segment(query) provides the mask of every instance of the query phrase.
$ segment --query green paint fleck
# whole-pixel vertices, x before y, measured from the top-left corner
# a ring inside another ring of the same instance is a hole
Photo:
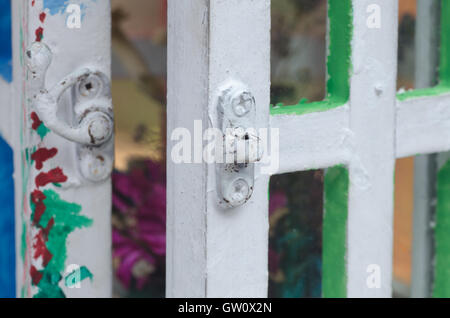
[[[58,298],[65,296],[58,284],[62,277],[60,273],[64,272],[64,268],[67,255],[67,241],[68,235],[77,229],[92,225],[92,220],[84,216],[80,215],[81,210],[81,206],[77,204],[64,201],[60,197],[54,190],[44,190],[43,192],[46,198],[44,202],[46,209],[39,222],[39,226],[46,229],[51,219],[54,219],[54,225],[50,229],[46,246],[52,256],[51,260],[41,272],[44,275],[38,285],[39,291],[34,297],[39,298]],[[31,219],[33,219],[35,210],[35,206],[31,203],[32,213]]]
[[[397,94],[397,98],[399,101],[403,101],[414,98],[429,97],[430,97],[447,93],[450,93],[450,86],[438,85],[437,86],[429,88],[411,90],[401,93]]]
[[[50,131],[50,129],[49,129],[42,123],[38,126],[37,132],[40,137],[42,141],[45,137]]]
[[[328,0],[329,36],[329,54],[327,60],[327,71],[328,75],[327,86],[327,95],[325,101],[306,104],[302,99],[297,105],[272,107],[270,111],[271,115],[302,115],[314,112],[323,112],[345,104],[349,100],[350,90],[351,56],[351,44],[353,29],[353,9],[351,0]]]
[[[290,106],[278,106],[272,107],[270,111],[271,115],[305,115],[310,113],[321,112],[327,111],[343,105],[344,104],[340,102],[330,101],[322,101],[320,102],[304,103],[300,103],[296,105]]]
[[[27,226],[25,222],[22,222],[22,226],[21,241],[21,258],[24,262],[27,249],[26,232],[27,234]]]
[[[59,183],[52,183],[55,187],[60,188],[63,186]]]
[[[337,166],[332,168],[327,169],[324,181],[325,188],[324,203],[323,238],[322,256],[323,258],[322,281],[322,292],[324,298],[346,298],[346,287],[347,278],[346,271],[346,237],[348,206],[348,199],[349,177],[347,168],[344,166]]]
[[[84,266],[82,266],[79,270],[75,270],[71,273],[66,276],[65,279],[65,286],[70,288],[74,286],[78,283],[88,278],[92,281],[93,277],[93,274]]]
[[[433,297],[442,298],[450,298],[450,215],[450,160],[438,171],[437,182],[437,201],[436,212],[435,243],[435,267],[434,278]]]

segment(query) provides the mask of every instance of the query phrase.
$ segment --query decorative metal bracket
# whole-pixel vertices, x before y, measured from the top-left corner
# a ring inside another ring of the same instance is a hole
[[[27,52],[27,63],[33,77],[37,83],[34,107],[40,119],[51,131],[64,138],[77,144],[77,153],[79,157],[79,170],[86,179],[93,182],[99,182],[109,178],[113,168],[113,113],[109,79],[105,74],[99,71],[87,68],[83,68],[70,74],[48,91],[45,87],[45,78],[52,59],[52,53],[48,46],[40,42],[34,42]],[[58,118],[59,105],[62,95],[71,88],[72,91],[72,123],[68,123]]]
[[[218,116],[220,128],[223,134],[223,142],[219,149],[223,149],[223,159],[216,163],[217,181],[217,189],[221,205],[230,208],[238,207],[246,203],[250,198],[253,192],[255,169],[255,163],[261,160],[263,152],[256,128],[256,107],[255,98],[246,86],[242,83],[233,81],[224,86],[218,99]]]

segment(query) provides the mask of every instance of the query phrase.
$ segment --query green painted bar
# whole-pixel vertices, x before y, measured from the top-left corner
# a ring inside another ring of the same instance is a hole
[[[436,213],[435,242],[435,257],[434,280],[432,296],[437,298],[450,297],[450,194],[450,161],[446,161],[448,162],[439,170],[437,178],[437,202]]]
[[[345,104],[348,100],[350,92],[351,52],[351,44],[353,25],[352,5],[351,0],[328,0],[329,38],[329,54],[327,60],[327,71],[328,75],[327,86],[327,95],[324,101],[312,103],[306,103],[302,99],[297,105],[287,106],[272,106],[270,111],[271,115],[302,115],[314,112],[322,112]]]
[[[439,85],[445,86],[450,89],[450,37],[449,39],[450,31],[450,18],[449,20],[450,12],[450,0],[442,0],[441,7],[441,31],[440,60],[440,64],[439,71],[440,81]]]
[[[344,166],[338,166],[327,169],[324,181],[325,190],[324,199],[323,239],[322,254],[323,261],[322,276],[322,293],[324,298],[345,298],[347,294],[346,289],[347,276],[346,271],[346,238],[348,210],[348,200],[349,178],[348,169]]]
[[[434,270],[434,280],[432,296],[438,298],[450,298],[450,161],[447,161],[439,170],[437,176],[437,199],[436,214],[435,218],[436,226],[434,230],[435,249]],[[441,7],[441,37],[439,74],[440,78],[439,86],[447,88],[447,93],[450,89],[450,21],[448,18],[450,15],[450,0],[442,0]]]
[[[322,296],[326,298],[344,298],[348,295],[346,289],[347,280],[346,257],[347,244],[346,243],[348,204],[349,174],[346,166],[336,166],[326,170],[324,185],[324,207],[322,259]],[[325,101],[309,103],[302,99],[297,105],[271,107],[270,115],[304,115],[309,113],[326,111],[343,105],[348,102],[350,93],[351,57],[352,52],[351,45],[353,30],[353,15],[352,0],[328,0],[328,19],[329,27],[327,67],[327,93]]]

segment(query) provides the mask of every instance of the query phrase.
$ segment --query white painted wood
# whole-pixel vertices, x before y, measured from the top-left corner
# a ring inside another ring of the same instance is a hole
[[[216,0],[189,2],[170,0],[169,4],[168,115],[168,152],[167,293],[168,297],[264,297],[267,291],[267,197],[268,175],[257,174],[254,193],[251,200],[243,207],[228,211],[220,210],[217,206],[215,166],[203,164],[176,164],[169,159],[174,142],[169,141],[174,128],[185,127],[194,135],[194,120],[202,120],[204,129],[217,125],[216,100],[219,88],[225,80],[234,79],[247,84],[256,98],[259,128],[268,124],[269,86],[269,1],[233,0]],[[353,0],[353,15],[352,68],[350,100],[348,104],[332,110],[302,115],[276,115],[270,117],[270,128],[280,129],[279,168],[271,170],[270,174],[325,168],[338,164],[348,164],[350,173],[347,252],[347,296],[352,297],[392,297],[393,202],[395,158],[450,150],[450,94],[398,101],[396,97],[397,35],[398,17],[398,2],[389,0]],[[381,29],[367,27],[367,7],[375,4],[381,8]]]
[[[397,109],[397,133],[396,148],[397,158],[413,156],[420,154],[430,154],[450,150],[450,109],[448,105],[450,98],[450,93],[437,96],[425,97],[416,98],[398,102]]]
[[[172,131],[179,127],[188,128],[193,135],[194,120],[200,120],[205,119],[208,106],[208,83],[209,1],[196,1],[192,2],[172,0],[168,2],[168,74],[167,119],[167,213],[166,244],[167,248],[166,265],[166,296],[171,297],[206,297],[206,189],[206,167],[202,164],[174,164],[171,159],[171,148],[173,144],[171,137]]]
[[[110,17],[110,1],[100,1],[82,0],[72,2],[84,5],[81,29],[68,29],[66,22],[67,15],[62,7],[60,12],[44,8],[43,0],[36,0],[34,6],[27,0],[13,1],[13,59],[14,73],[13,120],[14,124],[13,139],[15,162],[17,265],[17,295],[27,297],[35,295],[39,290],[31,284],[30,267],[33,263],[39,270],[42,266],[41,260],[34,260],[32,243],[36,230],[31,228],[29,195],[35,188],[35,177],[40,171],[36,170],[34,164],[28,167],[24,160],[24,149],[35,147],[55,147],[59,150],[57,156],[45,162],[42,171],[46,171],[60,166],[68,177],[68,181],[61,184],[61,189],[48,184],[44,189],[54,189],[63,200],[81,205],[81,214],[93,220],[93,225],[77,229],[68,235],[66,267],[72,264],[86,267],[93,275],[92,282],[88,279],[83,281],[80,288],[67,288],[63,279],[58,283],[67,297],[111,297],[112,268],[111,263],[111,178],[102,183],[90,183],[81,177],[78,168],[78,159],[75,152],[75,144],[53,133],[49,133],[41,143],[36,133],[32,132],[30,116],[33,109],[33,87],[30,75],[25,65],[27,48],[35,41],[37,28],[42,26],[44,34],[43,42],[49,46],[53,54],[52,62],[47,75],[46,87],[51,87],[69,74],[82,67],[88,67],[98,69],[110,77],[111,46],[110,37],[111,22]],[[71,107],[70,99],[67,95],[61,102],[61,108]],[[21,249],[23,245],[27,246],[23,263],[21,255]],[[40,21],[39,16],[43,12],[47,13],[44,23]],[[52,3],[53,6],[66,6],[62,4]],[[66,276],[64,270],[61,275]]]
[[[279,170],[272,173],[277,174],[326,168],[339,164],[348,163],[352,152],[352,144],[353,134],[350,129],[349,105],[345,105],[340,107],[323,112],[312,113],[299,116],[295,115],[279,115],[271,116],[270,121],[270,127],[279,129],[280,134],[279,141]]]
[[[397,32],[391,32],[397,29],[398,2],[389,0],[353,0],[353,19],[354,19],[351,87],[350,98],[350,126],[354,136],[354,150],[350,164],[350,178],[348,224],[348,278],[347,293],[348,297],[391,297],[393,224],[393,184],[395,161],[395,113],[397,46]],[[381,29],[367,28],[367,7],[372,4],[380,6],[382,14]],[[372,268],[379,269],[379,286],[366,283],[371,274],[367,272],[371,265],[376,265]]]
[[[191,2],[171,0],[169,4],[168,77],[168,167],[167,196],[168,212],[167,231],[167,297],[267,297],[268,271],[268,200],[267,192],[269,176],[260,174],[258,165],[252,198],[244,206],[230,210],[224,210],[218,207],[215,166],[203,164],[175,164],[169,157],[174,143],[170,142],[171,132],[178,127],[186,127],[194,134],[194,120],[202,120],[204,129],[211,125],[217,125],[216,105],[219,87],[229,79],[241,81],[249,87],[256,100],[258,127],[268,127],[270,80],[270,1],[232,0],[207,0]]]

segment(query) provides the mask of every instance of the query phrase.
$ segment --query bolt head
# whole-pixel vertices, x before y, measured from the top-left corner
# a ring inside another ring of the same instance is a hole
[[[249,196],[250,194],[250,188],[246,180],[245,180],[241,178],[234,181],[231,186],[231,191],[230,195],[231,199],[231,204],[235,206],[239,205],[245,202]]]
[[[26,50],[26,63],[29,69],[33,74],[36,77],[45,75],[45,73],[50,65],[52,60],[52,53],[49,47],[45,44],[41,42],[35,42]]]
[[[91,153],[89,154],[86,153],[81,156],[81,160],[80,165],[82,175],[88,180],[92,182],[100,182],[107,179],[111,175],[113,167],[112,160],[107,156],[100,154],[93,154]]]
[[[236,116],[240,117],[244,116],[250,112],[254,106],[255,105],[255,101],[253,95],[249,92],[243,92],[240,94],[232,100],[233,110]]]
[[[97,144],[106,141],[110,136],[112,132],[112,124],[110,119],[106,117],[107,116],[103,114],[99,115],[98,113],[91,118],[88,124],[88,132],[91,139],[91,144]]]

